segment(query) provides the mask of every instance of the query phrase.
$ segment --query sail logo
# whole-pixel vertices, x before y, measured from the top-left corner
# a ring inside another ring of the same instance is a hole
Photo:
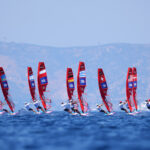
[[[30,85],[33,87],[35,87],[35,84],[33,83]]]
[[[34,79],[33,75],[30,75],[29,78],[30,80],[34,80]]]
[[[129,82],[128,85],[129,88],[132,88],[133,87],[133,83],[131,82]]]
[[[85,71],[80,71],[79,76],[80,77],[86,77],[86,75]]]
[[[85,86],[86,84],[86,78],[80,78],[80,85],[81,85]]]
[[[70,82],[74,82],[74,80],[75,79],[71,78],[67,81],[70,83]]]
[[[4,75],[2,75],[1,78],[2,81],[6,81],[6,76]]]
[[[35,83],[33,79],[31,82],[30,80],[31,87],[34,88],[35,87]]]
[[[46,73],[46,69],[45,69],[41,71],[40,70],[39,74],[43,74]]]
[[[134,87],[137,87],[137,81],[134,81]]]
[[[47,84],[48,82],[47,77],[44,77],[40,78],[41,85],[42,84]]]
[[[102,82],[104,79],[102,76],[101,78]]]
[[[107,86],[106,82],[102,82],[104,83],[101,83],[101,87],[104,89],[108,88],[107,87]]]
[[[6,81],[2,83],[4,88],[8,88],[8,86],[7,81]]]
[[[70,83],[69,84],[69,88],[74,88],[74,82]]]

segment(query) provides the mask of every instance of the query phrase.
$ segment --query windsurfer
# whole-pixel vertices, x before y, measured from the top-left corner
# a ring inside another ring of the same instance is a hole
[[[10,113],[8,110],[3,108],[2,111],[7,112],[5,113]]]
[[[77,101],[71,101],[71,104],[72,108],[71,106],[72,111],[73,111],[81,115],[80,111],[78,110],[78,106]]]
[[[35,111],[30,107],[30,103],[25,103],[25,109],[28,111],[33,111],[35,113],[37,112]]]
[[[45,112],[43,108],[41,107],[39,102],[36,100],[35,99],[33,103],[37,110],[37,111],[41,110],[41,111]]]
[[[6,104],[0,101],[0,110],[3,112],[10,113],[7,109],[6,109],[2,107]]]
[[[100,112],[102,112],[106,114],[109,114],[104,110],[102,108],[103,104],[98,105],[97,103],[96,107],[97,105],[97,110]]]
[[[62,102],[61,105],[64,109],[64,111],[68,112],[68,113],[72,114],[71,107],[70,108],[70,103],[66,103]]]
[[[127,104],[126,100],[125,102],[120,101],[119,105],[121,110],[126,112],[127,113],[128,113],[127,109],[124,108],[124,105]],[[128,105],[126,105],[126,106],[127,106]]]
[[[149,110],[150,108],[150,99],[146,100],[144,101],[146,101],[146,105]]]

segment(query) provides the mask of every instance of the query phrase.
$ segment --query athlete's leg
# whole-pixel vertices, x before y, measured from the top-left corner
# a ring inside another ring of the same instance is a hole
[[[72,111],[70,110],[67,111],[72,114]]]
[[[125,109],[125,112],[128,113],[127,109]]]
[[[102,112],[106,114],[108,113],[102,109],[99,111]]]
[[[29,108],[29,111],[33,111],[35,113],[37,112],[35,111],[31,108]]]
[[[8,113],[10,112],[6,109],[3,109],[3,111],[7,112]]]
[[[81,114],[78,109],[74,109],[74,111],[81,115]]]
[[[75,112],[75,109],[73,108],[70,109],[74,112]]]
[[[41,111],[45,112],[44,109],[40,106],[38,106],[38,110],[41,109]]]
[[[150,109],[150,107],[146,107],[149,109]]]
[[[46,111],[41,107],[41,109],[44,113]]]
[[[129,112],[124,108],[120,109],[124,111],[127,113]]]
[[[64,111],[65,111],[72,114],[72,111],[69,109],[64,109]]]

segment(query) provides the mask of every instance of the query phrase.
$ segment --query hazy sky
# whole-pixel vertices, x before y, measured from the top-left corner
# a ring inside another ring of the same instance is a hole
[[[150,43],[150,0],[0,0],[0,41],[15,42],[32,43],[41,45],[58,46],[82,46],[95,45],[107,43],[121,42],[136,43]]]

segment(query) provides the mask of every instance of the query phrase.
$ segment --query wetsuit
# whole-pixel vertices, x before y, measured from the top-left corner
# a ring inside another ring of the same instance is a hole
[[[120,103],[119,105],[121,110],[125,111],[126,113],[127,111],[124,107],[124,103]],[[127,108],[127,105],[126,106]]]
[[[97,107],[97,108],[99,112],[103,112],[106,113],[101,107]]]
[[[73,111],[78,110],[78,104],[74,103],[75,104],[72,104],[71,108]]]
[[[37,100],[36,102],[35,100],[34,105],[37,109],[41,109],[42,111],[42,108]]]
[[[8,113],[10,112],[7,110],[8,109],[3,108],[4,102],[3,104],[0,100],[0,111],[2,111]]]
[[[71,108],[69,103],[65,103],[61,105],[64,109],[64,111],[70,112],[70,108]]]
[[[29,105],[31,104],[28,103],[26,104],[25,105],[26,110],[30,111],[34,111]]]
[[[3,111],[8,113],[10,112],[6,109],[2,109]]]
[[[150,108],[150,102],[147,102],[146,105],[149,110]]]
[[[71,109],[75,112],[81,115],[81,114],[78,109],[78,105],[79,104],[75,103],[73,105],[72,103]]]

